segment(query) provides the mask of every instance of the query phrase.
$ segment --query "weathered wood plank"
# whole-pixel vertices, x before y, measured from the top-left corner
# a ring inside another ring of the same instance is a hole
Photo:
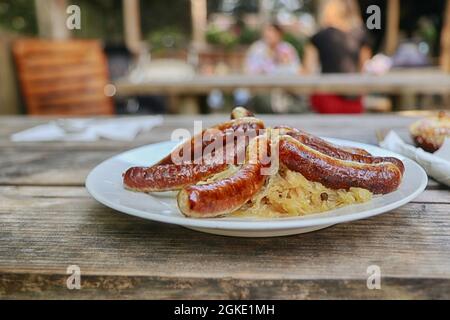
[[[27,150],[53,150],[63,148],[69,150],[120,150],[171,139],[169,138],[174,129],[183,128],[193,131],[194,121],[201,120],[204,128],[225,121],[229,116],[223,115],[179,116],[167,116],[162,126],[153,128],[150,132],[141,133],[133,143],[104,140],[93,142],[52,142],[12,143],[9,138],[11,134],[49,121],[53,118],[34,118],[4,117],[0,118],[0,147]],[[377,144],[376,135],[376,130],[393,128],[400,132],[404,137],[408,139],[407,126],[414,121],[414,117],[402,117],[390,115],[369,115],[348,117],[344,116],[318,116],[310,115],[281,115],[261,116],[268,126],[283,124],[303,129],[318,135],[348,139],[366,143]]]
[[[0,278],[0,297],[6,297],[10,299],[155,299],[279,299],[424,299],[448,299],[450,295],[449,287],[450,283],[449,279],[418,279],[382,278],[380,290],[367,290],[366,280],[326,279],[309,280],[283,279],[254,280],[229,278],[220,279],[214,278],[173,278],[126,276],[82,276],[81,285],[81,290],[69,290],[65,287],[67,275],[27,274],[3,274]]]
[[[169,139],[172,129],[190,127],[196,117],[167,117],[164,125],[140,136],[132,143],[101,140],[93,143],[13,143],[8,139],[10,134],[47,121],[49,119],[9,117],[0,119],[0,297],[17,298],[262,298],[448,298],[450,294],[450,190],[431,180],[426,191],[410,203],[394,211],[372,218],[334,226],[318,232],[288,237],[261,239],[244,239],[207,235],[176,226],[153,222],[124,215],[103,206],[90,197],[83,186],[87,173],[96,165],[112,155],[133,147]],[[375,130],[394,128],[407,139],[407,125],[415,119],[390,115],[353,117],[341,116],[264,116],[267,125],[284,124],[298,127],[316,134],[376,144]],[[82,291],[70,291],[65,288],[66,268],[72,264],[80,265],[82,272]],[[379,264],[382,274],[382,290],[367,290],[366,285],[366,267]],[[203,116],[205,126],[223,121],[225,116]]]
[[[252,279],[365,279],[367,266],[374,264],[380,265],[384,276],[389,277],[450,279],[450,239],[449,204],[410,203],[392,212],[373,218],[335,226],[319,232],[288,237],[261,239],[241,239],[207,235],[171,225],[156,223],[128,216],[106,208],[73,189],[74,196],[59,197],[28,195],[23,192],[15,194],[11,189],[0,196],[0,272],[17,273],[62,274],[70,263],[79,265],[85,275],[120,275],[166,277],[198,277]]]
[[[445,188],[441,185],[443,189],[441,190],[436,190],[428,188],[425,191],[412,201],[412,202],[419,203],[450,203],[450,190],[449,188]]]
[[[44,152],[32,151],[19,152],[6,150],[2,152],[0,160],[0,185],[71,185],[82,186],[90,170],[102,161],[114,155],[114,152],[108,151],[104,152],[98,151],[99,152],[68,151],[61,149],[61,150]]]
[[[87,188],[76,186],[0,186],[0,195],[5,200],[7,196],[9,201],[18,201],[18,204],[21,200],[21,195],[26,198],[34,198],[37,202],[41,198],[90,198],[90,196],[86,189]]]

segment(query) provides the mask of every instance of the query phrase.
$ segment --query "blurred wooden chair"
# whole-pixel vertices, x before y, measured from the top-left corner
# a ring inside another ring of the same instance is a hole
[[[21,89],[27,108],[28,113],[34,115],[74,115],[78,116],[89,115],[107,115],[115,113],[111,97],[105,95],[105,86],[109,83],[107,61],[99,42],[94,40],[78,40],[58,41],[35,39],[22,39],[16,41],[13,46],[13,53],[16,63]]]

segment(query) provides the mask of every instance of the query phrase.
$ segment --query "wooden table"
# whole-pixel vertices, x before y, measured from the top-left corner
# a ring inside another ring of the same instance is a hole
[[[280,76],[231,75],[217,76],[205,76],[197,75],[190,79],[172,80],[156,80],[139,83],[134,83],[126,79],[119,80],[115,83],[118,97],[126,97],[142,95],[164,95],[168,97],[168,110],[172,113],[185,113],[192,109],[194,105],[198,105],[198,97],[207,95],[216,88],[228,94],[239,88],[245,88],[254,94],[270,92],[274,89],[281,89],[298,95],[308,95],[319,92],[328,92],[340,94],[358,95],[373,94],[387,94],[399,97],[398,105],[403,107],[417,104],[415,98],[420,94],[430,95],[435,94],[442,95],[446,100],[450,93],[450,75],[435,69],[414,69],[410,70],[393,71],[387,74],[380,76],[361,74],[339,74]]]
[[[273,75],[269,76],[251,75],[196,76],[180,80],[156,80],[139,83],[134,83],[124,79],[116,82],[117,94],[123,96],[158,94],[190,95],[195,94],[207,94],[214,89],[219,89],[226,93],[230,93],[239,88],[245,88],[253,92],[267,92],[275,88],[279,88],[300,94],[310,94],[316,92],[329,92],[343,94],[385,93],[390,94],[415,93],[438,94],[450,94],[450,75],[437,71],[417,72],[394,72],[380,76],[361,74],[332,74],[310,75],[287,75],[281,76]]]
[[[0,298],[226,298],[275,298],[279,299],[352,298],[450,298],[450,194],[448,189],[431,180],[425,192],[412,202],[396,210],[373,218],[337,225],[318,232],[286,237],[259,239],[232,238],[205,234],[175,226],[153,222],[125,215],[104,207],[89,196],[84,187],[85,177],[96,164],[119,152],[137,146],[168,139],[173,129],[183,127],[192,129],[194,117],[169,116],[163,126],[141,135],[134,143],[103,141],[91,143],[63,142],[39,143],[11,143],[9,134],[46,121],[19,117],[0,118]],[[263,116],[268,124],[283,123],[303,128],[316,134],[376,144],[375,129],[391,127],[406,135],[405,127],[414,119],[397,115],[329,116]],[[376,264],[381,268],[381,290],[370,290],[366,288],[367,267]],[[68,265],[78,265],[81,270],[81,290],[69,290],[66,286]],[[223,121],[223,116],[204,117],[206,124]]]

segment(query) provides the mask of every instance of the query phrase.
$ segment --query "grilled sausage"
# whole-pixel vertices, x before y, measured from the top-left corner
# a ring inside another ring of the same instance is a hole
[[[256,194],[262,187],[265,181],[265,176],[261,175],[261,164],[244,164],[235,174],[228,178],[217,181],[209,184],[195,185],[188,186],[184,188],[179,192],[177,200],[180,211],[186,216],[199,218],[214,217],[220,216],[234,211],[240,208]]]
[[[358,187],[366,189],[376,194],[383,194],[391,192],[397,189],[400,184],[402,177],[402,173],[398,166],[391,162],[365,163],[343,160],[329,156],[314,149],[289,136],[283,136],[280,141],[279,150],[280,162],[289,169],[301,173],[308,180],[322,183],[326,187],[334,189],[348,189],[351,187]]]
[[[156,165],[152,167],[133,167],[127,170],[123,175],[123,183],[126,189],[142,192],[156,192],[173,190],[177,190],[189,185],[194,184],[211,176],[227,169],[228,165],[224,163],[223,164],[195,165],[197,164],[175,165],[171,164],[165,165]]]
[[[374,164],[386,162],[391,162],[399,168],[402,174],[404,173],[404,165],[402,161],[393,157],[379,157],[373,156],[364,149],[343,147],[337,146],[318,137],[294,128],[282,127],[280,132],[292,137],[296,140],[324,154],[337,159],[349,161],[352,161],[369,164]]]
[[[191,154],[187,162],[193,162],[199,159],[197,155],[202,155],[204,158],[204,150],[212,143],[214,143],[214,139],[218,139],[222,141],[223,150],[225,150],[226,143],[228,138],[232,138],[241,135],[255,136],[255,135],[259,134],[259,130],[264,129],[264,125],[263,121],[256,118],[249,117],[245,117],[222,123],[211,128],[217,130],[218,136],[216,136],[212,139],[207,139],[208,129],[190,139],[179,146],[168,155],[158,162],[158,164],[174,164],[172,157],[174,155],[178,158],[185,158],[183,154],[183,149],[191,150]],[[196,143],[196,141],[200,141],[201,143]],[[214,132],[213,130],[208,132]]]
[[[244,108],[240,107],[234,109],[231,115],[232,120],[213,127],[219,135],[207,140],[208,129],[180,146],[153,167],[132,167],[123,174],[123,181],[125,188],[136,191],[145,192],[180,190],[177,199],[179,208],[184,215],[197,218],[216,217],[239,209],[259,192],[265,183],[267,177],[262,170],[271,165],[259,159],[259,145],[270,146],[267,137],[263,132],[264,124],[261,120],[256,119],[252,113]],[[301,173],[307,180],[319,182],[332,189],[348,189],[352,187],[359,187],[367,189],[376,194],[390,193],[399,187],[404,170],[404,165],[399,159],[388,157],[374,157],[364,149],[340,147],[305,132],[280,125],[280,134],[278,156],[281,164],[291,170]],[[237,163],[238,156],[243,154],[246,160],[236,173],[227,178],[207,184],[196,184],[228,168],[229,158],[215,159],[209,147],[211,143],[215,143],[217,138],[227,152],[227,142],[233,141],[233,163]],[[172,160],[172,155],[182,158],[185,147],[190,148],[191,154],[185,163],[175,164]],[[250,139],[242,146],[238,146],[236,136],[243,135]],[[251,158],[256,153],[258,159]],[[255,130],[247,135],[251,130]]]
[[[205,129],[201,135],[193,138],[177,148],[153,167],[135,167],[128,170],[123,175],[123,182],[125,187],[131,190],[143,192],[152,192],[172,190],[176,190],[188,185],[194,184],[228,168],[228,163],[237,163],[241,158],[245,158],[245,150],[248,143],[247,139],[242,145],[236,140],[239,135],[256,135],[260,129],[264,129],[264,124],[261,120],[254,118],[242,118],[223,123],[213,127],[219,134],[219,139],[222,139],[223,155],[220,159],[214,158],[214,154],[202,155],[208,145],[213,142],[204,137],[209,133]],[[172,160],[172,153],[177,151],[181,158],[183,155],[183,147],[187,144],[191,144],[191,156],[186,163],[180,163],[174,164]],[[197,154],[195,148],[199,151],[197,146],[195,138],[199,139],[202,138],[201,153],[202,157],[199,162],[192,163]],[[227,153],[225,142],[233,141],[233,151],[230,159],[224,157],[230,157]],[[256,132],[248,132],[253,129]]]
[[[281,134],[286,134],[291,136],[303,143],[319,151],[327,154],[331,156],[342,157],[343,159],[349,157],[348,153],[359,155],[371,156],[371,154],[365,150],[360,148],[338,146],[328,142],[318,137],[298,129],[286,126],[278,126],[274,129],[279,129]]]
[[[267,140],[265,136],[258,136],[251,141],[248,147],[247,154],[247,163],[242,166],[237,172],[230,177],[209,184],[195,185],[185,187],[180,192],[177,199],[180,210],[185,216],[202,218],[207,217],[217,217],[235,211],[241,207],[260,191],[265,182],[267,176],[263,175],[262,170],[266,165],[261,164],[257,157],[252,158],[251,152],[257,152],[254,154],[258,155],[259,147],[263,144],[267,144]],[[250,158],[257,161],[250,163]]]

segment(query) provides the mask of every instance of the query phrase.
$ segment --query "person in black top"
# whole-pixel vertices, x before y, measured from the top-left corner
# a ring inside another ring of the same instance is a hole
[[[369,44],[368,38],[362,26],[362,23],[356,8],[353,7],[354,2],[347,0],[327,0],[320,11],[320,16],[321,30],[310,39],[310,44],[306,47],[304,63],[305,63],[305,70],[310,73],[314,73],[319,71],[323,73],[355,73],[360,72],[365,62],[370,58],[372,53]],[[331,94],[322,93],[311,96],[311,102],[312,106],[317,112],[324,113],[359,113],[363,111],[362,101],[361,97],[347,97]]]
[[[329,27],[321,30],[311,38],[311,43],[317,49],[322,73],[356,73],[360,71],[363,61],[361,61],[361,50],[365,50],[366,45],[368,48],[367,38],[361,29],[355,29],[345,32],[333,27]]]

